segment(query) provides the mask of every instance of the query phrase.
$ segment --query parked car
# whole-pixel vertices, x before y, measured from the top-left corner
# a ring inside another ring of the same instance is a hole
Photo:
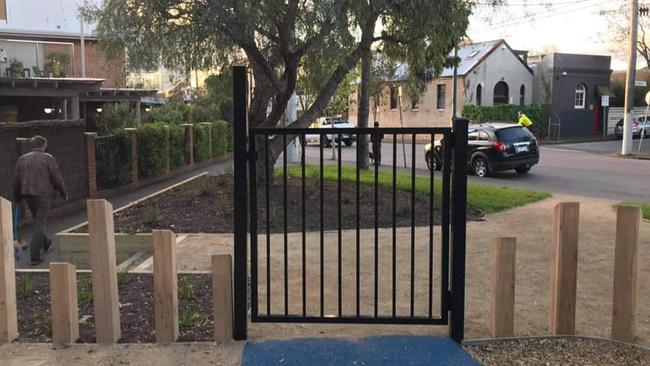
[[[531,167],[539,162],[539,149],[537,140],[528,129],[519,125],[506,123],[490,123],[492,124],[474,125],[470,126],[468,133],[468,168],[476,175],[480,177],[488,176],[494,172],[514,169],[520,174],[524,174],[530,171]],[[425,146],[425,159],[429,169],[441,170],[442,164],[442,146],[445,140],[435,141],[433,148],[430,143]]]
[[[321,117],[312,123],[309,128],[353,128],[356,127],[342,118],[338,117]],[[308,133],[305,137],[307,142],[311,142],[320,143],[327,147],[331,146],[331,143],[334,139],[338,144],[338,135],[325,135],[325,139],[321,141],[320,137],[321,135],[317,133],[312,134]],[[341,138],[346,146],[351,146],[354,142],[356,138],[354,134],[342,134]]]
[[[633,118],[632,126],[632,130],[633,138],[639,138],[643,132],[645,137],[650,135],[650,117],[646,123],[645,131],[642,125],[644,125],[645,117],[640,117],[638,118]],[[623,127],[624,119],[620,119],[616,125],[615,124],[614,133],[616,138],[621,139],[623,138]]]

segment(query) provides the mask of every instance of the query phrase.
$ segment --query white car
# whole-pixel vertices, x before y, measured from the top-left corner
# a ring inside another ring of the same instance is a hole
[[[353,128],[356,127],[342,118],[338,117],[321,117],[314,121],[308,128]],[[318,133],[309,133],[304,136],[308,144],[310,142],[317,143],[321,143],[325,146],[331,146],[332,141],[335,140],[338,144],[338,134],[334,135],[332,134],[324,135],[325,138],[321,141],[321,135]],[[352,134],[341,134],[341,138],[345,146],[350,146],[354,143],[356,136]]]

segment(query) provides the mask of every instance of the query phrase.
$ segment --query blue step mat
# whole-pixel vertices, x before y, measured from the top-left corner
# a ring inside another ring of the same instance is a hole
[[[414,366],[423,365],[439,365],[470,366],[481,365],[468,355],[457,343],[445,337],[405,336],[380,336],[367,338],[360,340],[328,339],[327,338],[286,340],[278,341],[248,342],[244,348],[242,362],[242,366],[273,365],[410,365]]]

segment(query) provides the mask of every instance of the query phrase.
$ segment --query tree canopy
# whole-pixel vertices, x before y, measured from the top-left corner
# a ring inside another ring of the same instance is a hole
[[[441,72],[448,54],[465,34],[473,0],[177,0],[105,0],[101,8],[83,7],[82,14],[97,19],[97,33],[102,48],[109,56],[118,55],[126,49],[130,68],[152,67],[162,64],[167,67],[207,69],[218,68],[238,62],[247,62],[254,77],[254,87],[249,113],[249,124],[256,127],[275,127],[280,119],[301,75],[318,80],[311,103],[292,126],[303,127],[321,115],[341,84],[357,66],[362,57],[375,49],[389,57],[409,64],[409,81],[424,88],[424,81]],[[274,149],[273,160],[279,155],[279,149]]]

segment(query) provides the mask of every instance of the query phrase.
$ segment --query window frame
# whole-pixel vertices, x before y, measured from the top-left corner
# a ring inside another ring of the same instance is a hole
[[[478,84],[476,88],[476,105],[478,106],[482,106],[482,96],[483,88],[482,84]]]
[[[581,83],[576,87],[574,97],[574,109],[585,109],[586,107],[586,102],[587,88],[585,84]],[[581,100],[581,104],[578,104],[579,100]]]
[[[525,104],[525,90],[526,88],[524,84],[523,83],[520,87],[519,96],[519,103],[520,107],[523,107]]]
[[[399,106],[399,104],[398,97],[399,99],[397,87],[391,85],[389,88],[389,104],[390,110],[397,110]]]
[[[493,106],[503,105],[507,105],[510,104],[510,87],[506,81],[502,80],[498,82],[494,85],[493,92]],[[505,95],[499,95],[499,103],[497,103],[497,97],[496,90],[498,85],[504,85],[505,87]]]
[[[446,104],[446,84],[437,84],[436,95],[436,106],[438,110],[445,110]]]

